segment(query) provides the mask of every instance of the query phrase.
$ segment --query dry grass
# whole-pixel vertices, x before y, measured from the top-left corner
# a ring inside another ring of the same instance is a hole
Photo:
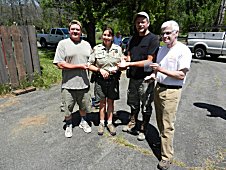
[[[16,104],[20,103],[19,102],[17,98],[13,97],[10,95],[12,97],[8,98],[10,99],[8,100],[2,104],[0,106],[0,112],[3,112],[4,108],[10,107],[15,105]],[[9,96],[8,94],[7,97]],[[6,97],[5,95],[4,97]]]
[[[21,131],[29,127],[40,126],[46,124],[48,121],[47,116],[41,115],[37,115],[39,116],[28,117],[21,119],[18,123],[16,127],[12,130],[12,134],[14,135],[18,135]]]

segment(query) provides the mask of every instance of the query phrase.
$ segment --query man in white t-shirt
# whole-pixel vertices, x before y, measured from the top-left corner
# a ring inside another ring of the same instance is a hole
[[[79,127],[83,129],[87,133],[91,133],[91,128],[87,122],[86,117],[86,113],[90,111],[91,102],[91,98],[89,90],[90,87],[88,75],[88,69],[89,67],[87,63],[91,53],[92,49],[90,45],[87,41],[81,39],[82,27],[80,21],[74,20],[69,23],[69,28],[70,38],[65,39],[60,41],[57,47],[53,63],[60,69],[62,69],[62,87],[61,85],[62,102],[61,111],[64,112],[66,124],[65,137],[69,138],[72,137],[72,115],[73,109],[76,103],[78,104],[79,108],[79,112],[81,117],[81,121]]]
[[[192,57],[191,51],[189,50],[187,46],[176,40],[179,33],[179,27],[176,22],[171,20],[163,23],[161,27],[162,35],[162,40],[165,44],[165,46],[161,47],[157,55],[156,63],[149,65],[155,70],[157,83],[155,89],[154,94],[154,102],[155,106],[157,123],[161,139],[161,160],[158,165],[158,169],[165,170],[169,168],[172,162],[174,153],[173,148],[174,124],[176,118],[176,114],[178,106],[181,96],[182,87],[185,82],[187,72],[189,71]]]

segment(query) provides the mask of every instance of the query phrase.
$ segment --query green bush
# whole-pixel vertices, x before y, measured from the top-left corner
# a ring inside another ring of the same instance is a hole
[[[52,86],[52,85],[60,82],[61,80],[61,70],[60,70],[53,64],[53,60],[55,52],[55,49],[38,49],[38,54],[39,52],[41,71],[41,76],[38,72],[34,73],[34,80],[31,82],[28,81],[28,79],[20,82],[20,86],[16,88],[17,89],[11,87],[11,85],[0,85],[0,95],[3,95],[12,92],[12,90],[21,89],[25,89],[26,87],[33,86],[37,88],[48,88]]]
[[[48,88],[52,86],[53,84],[58,83],[61,81],[61,70],[60,70],[53,64],[53,60],[55,52],[55,50],[46,50],[41,49],[43,50],[39,50],[40,61],[41,69],[41,75],[40,75],[37,73],[35,73],[34,78],[34,80],[32,84],[33,86],[41,88]]]

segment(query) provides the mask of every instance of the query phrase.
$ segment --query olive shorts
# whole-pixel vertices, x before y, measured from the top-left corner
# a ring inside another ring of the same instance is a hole
[[[62,97],[62,101],[61,110],[63,112],[65,112],[65,116],[70,116],[73,111],[75,104],[77,103],[79,107],[79,110],[82,110],[86,112],[87,113],[91,112],[91,95],[88,87],[85,89],[74,90],[70,89],[62,89],[61,93]]]
[[[114,100],[118,100],[119,98],[119,80],[116,78],[105,80],[101,78],[100,79],[98,78],[95,83],[94,92],[95,90],[96,100],[101,101],[99,100],[104,100],[106,98]]]

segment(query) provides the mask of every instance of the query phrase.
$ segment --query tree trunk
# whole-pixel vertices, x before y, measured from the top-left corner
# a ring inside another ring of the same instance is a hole
[[[214,24],[214,29],[213,27],[212,31],[218,31],[221,29],[219,27],[223,25],[224,16],[225,12],[225,0],[222,0],[218,10],[218,12],[216,20]]]
[[[61,10],[60,8],[57,8],[59,18],[58,16],[58,22],[60,27],[63,27],[62,19],[62,15]]]
[[[169,0],[165,0],[164,3],[165,1],[164,5],[165,3],[164,9],[164,13],[165,13],[164,17],[165,21],[167,21],[169,17]]]
[[[92,48],[96,45],[95,30],[95,23],[91,22],[87,22],[89,23],[84,23],[84,26],[87,32],[87,40],[90,44]]]

